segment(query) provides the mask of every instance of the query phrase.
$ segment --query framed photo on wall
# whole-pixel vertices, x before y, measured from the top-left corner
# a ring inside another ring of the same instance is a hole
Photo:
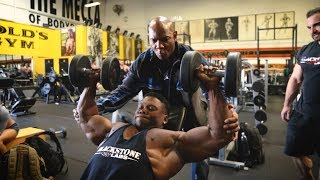
[[[294,15],[295,15],[293,11],[289,11],[291,12],[285,12],[275,13],[275,27],[278,28],[282,28],[280,29],[276,29],[275,32],[275,38],[278,39],[288,39],[292,38],[293,28],[295,25],[295,20]]]
[[[221,28],[221,40],[238,40],[238,17],[227,17],[225,18],[220,18],[221,23],[222,21],[223,28]]]
[[[102,57],[102,29],[97,28],[93,27],[87,26],[87,50],[88,54],[94,57]]]
[[[117,55],[115,56],[119,55],[119,34],[114,32],[108,32],[107,35],[107,50],[109,55]]]
[[[193,20],[189,21],[189,27],[191,39],[191,43],[203,43],[204,41],[204,20],[202,19],[200,20]]]
[[[177,34],[189,34],[189,21],[175,21],[174,24],[175,31],[177,31]]]
[[[130,37],[124,36],[123,41],[124,41],[123,45],[124,43],[124,49],[123,47],[124,51],[124,59],[126,60],[130,60],[131,62],[132,58],[132,38]]]
[[[274,36],[275,32],[273,28],[275,27],[275,18],[274,13],[267,13],[265,14],[258,14],[256,15],[257,23],[257,27],[260,29],[258,33],[259,33],[259,37],[257,35],[257,39],[259,38],[259,40],[271,40],[275,38]]]
[[[174,27],[176,32],[177,30],[177,41],[180,43],[184,44],[184,38],[183,40],[184,34],[187,34],[188,36],[189,32],[189,21],[176,21],[175,23],[174,21]]]
[[[221,39],[221,28],[225,25],[221,24],[224,23],[220,20],[222,19],[217,18],[214,18],[210,19],[205,19],[204,26],[204,38],[206,42],[215,41],[220,41]]]
[[[70,28],[65,28],[61,29],[61,56],[72,56],[76,54],[76,28],[74,27],[68,27]]]
[[[239,16],[238,19],[238,31],[239,37],[237,38],[241,41],[242,40],[255,40],[256,38],[256,16],[254,15],[248,15],[244,16]]]
[[[142,52],[142,41],[139,37],[135,39],[135,58],[137,58],[139,54],[140,55]]]

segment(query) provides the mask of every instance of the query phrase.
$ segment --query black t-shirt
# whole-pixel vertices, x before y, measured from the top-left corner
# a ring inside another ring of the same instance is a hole
[[[111,136],[106,138],[99,146],[97,152],[94,154],[81,178],[83,180],[130,180],[134,179],[145,180],[153,180],[154,178],[153,172],[150,163],[149,159],[146,152],[146,143],[145,138],[148,130],[144,130],[140,132],[128,140],[123,139],[123,131],[130,125],[126,125],[116,130]]]
[[[314,117],[320,117],[320,113],[316,111],[320,110],[320,52],[320,46],[318,41],[314,41],[305,46],[298,52],[297,57],[298,64],[302,67],[303,74],[302,95],[301,96],[298,103],[297,102],[296,110],[304,114],[313,116]]]

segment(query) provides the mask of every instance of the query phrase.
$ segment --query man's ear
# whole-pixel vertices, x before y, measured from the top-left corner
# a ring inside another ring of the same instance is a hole
[[[177,31],[174,31],[173,33],[173,37],[176,41],[177,37]]]
[[[168,123],[169,118],[168,115],[165,115],[163,125],[164,123],[164,125]]]

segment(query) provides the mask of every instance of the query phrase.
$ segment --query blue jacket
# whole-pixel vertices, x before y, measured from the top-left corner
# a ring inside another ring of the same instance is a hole
[[[185,106],[181,93],[182,89],[180,84],[179,79],[180,66],[182,58],[186,51],[193,51],[193,49],[189,46],[176,43],[175,51],[172,58],[168,61],[163,61],[159,60],[151,48],[140,54],[130,67],[130,70],[128,74],[121,85],[120,85],[114,90],[105,98],[98,100],[97,104],[103,106],[106,112],[111,112],[121,108],[131,99],[135,96],[142,90],[144,92],[151,91],[155,91],[161,93],[169,101],[170,105]],[[208,64],[204,58],[203,60],[203,64]]]

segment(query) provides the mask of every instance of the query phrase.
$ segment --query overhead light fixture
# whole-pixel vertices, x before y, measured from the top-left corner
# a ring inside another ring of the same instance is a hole
[[[95,6],[100,5],[100,2],[93,2],[91,3],[83,5],[88,8],[88,7],[92,7]]]

